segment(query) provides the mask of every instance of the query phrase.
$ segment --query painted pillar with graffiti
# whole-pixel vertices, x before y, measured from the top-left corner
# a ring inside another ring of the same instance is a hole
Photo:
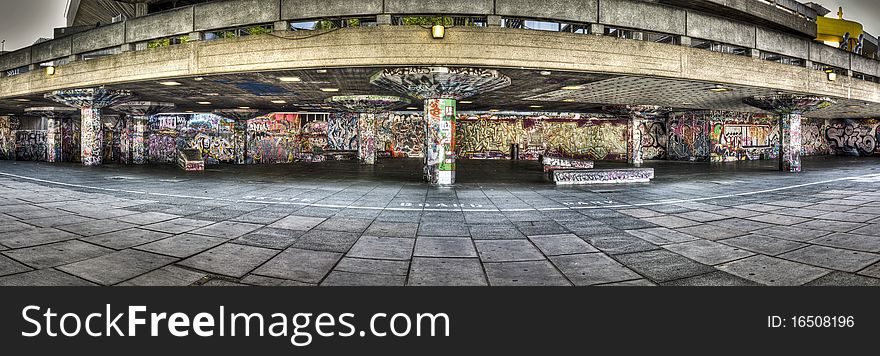
[[[635,166],[639,166],[643,164],[642,147],[643,147],[642,140],[642,132],[640,128],[643,121],[637,118],[631,118],[628,130],[630,136],[628,142],[629,151],[628,158],[628,163]]]
[[[645,141],[650,141],[652,146],[656,145],[657,138],[652,135],[652,130],[647,130],[647,124],[652,123],[657,119],[669,112],[670,109],[658,106],[640,105],[613,105],[603,107],[603,111],[616,115],[626,116],[629,120],[629,124],[627,127],[627,159],[628,163],[635,166],[639,166],[644,163],[645,153],[643,150],[645,146]],[[645,140],[647,134],[650,139]],[[658,155],[654,152],[654,156]]]
[[[119,149],[129,152],[124,155],[130,158],[129,163],[136,164],[145,164],[148,160],[149,154],[146,134],[149,126],[149,117],[171,109],[175,106],[173,103],[153,102],[147,101],[133,101],[114,106],[114,110],[127,114],[126,125],[127,132],[120,140],[121,144],[124,148]]]
[[[47,162],[54,163],[59,162],[61,158],[61,124],[60,119],[54,118],[47,118]]]
[[[801,123],[802,119],[800,114],[782,114],[779,118],[781,155],[780,156],[780,170],[787,172],[801,172],[801,156],[802,146]]]
[[[102,164],[103,132],[101,109],[124,102],[130,99],[131,93],[127,91],[115,90],[110,90],[102,88],[93,88],[91,89],[80,89],[56,91],[45,96],[48,99],[73,107],[80,109],[81,119],[81,160],[84,166],[95,166]]]
[[[433,184],[446,185],[454,184],[456,169],[455,144],[456,110],[457,101],[453,99],[426,99],[425,103],[426,131],[426,143],[425,166],[424,170],[425,180]]]
[[[511,85],[511,79],[497,70],[478,68],[444,67],[402,67],[386,69],[373,75],[371,79],[371,84],[421,99],[425,101],[425,181],[435,185],[450,185],[455,183],[456,173],[455,155],[456,105],[459,100],[506,87]]]
[[[358,153],[359,161],[363,164],[370,165],[375,164],[378,149],[377,146],[378,131],[377,114],[373,113],[361,113],[358,118]]]
[[[247,158],[247,129],[248,121],[261,116],[261,111],[254,109],[219,109],[214,111],[214,114],[233,121],[233,133],[234,159],[235,164],[246,164]]]
[[[780,170],[786,172],[801,172],[802,137],[801,130],[802,115],[817,110],[829,107],[836,102],[830,98],[787,94],[778,94],[777,95],[746,97],[743,102],[752,106],[776,113],[779,117],[779,137],[780,141],[779,164]]]

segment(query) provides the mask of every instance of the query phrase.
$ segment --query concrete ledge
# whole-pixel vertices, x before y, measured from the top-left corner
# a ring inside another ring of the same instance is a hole
[[[544,172],[550,172],[558,170],[569,170],[590,169],[594,167],[594,161],[586,160],[580,160],[576,159],[552,156],[542,156],[541,161]]]
[[[559,170],[553,171],[552,178],[556,185],[594,184],[636,183],[645,183],[654,178],[654,168],[627,168],[625,169],[609,169],[587,170]]]

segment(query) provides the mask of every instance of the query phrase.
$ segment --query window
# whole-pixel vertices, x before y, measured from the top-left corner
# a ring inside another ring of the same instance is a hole
[[[605,27],[605,35],[613,37],[651,42],[671,44],[677,45],[680,44],[680,37],[674,35],[638,30],[610,27]]]
[[[402,26],[415,25],[424,26],[443,25],[448,27],[455,26],[484,27],[488,25],[487,21],[485,17],[473,17],[451,16],[428,16],[398,16],[392,17],[392,24]]]
[[[182,44],[189,42],[189,38],[188,34],[183,36],[176,36],[158,39],[148,41],[146,44],[146,48],[150,49],[155,48],[167,47],[168,46]]]
[[[751,50],[747,48],[723,43],[705,40],[697,39],[692,39],[691,47],[694,48],[709,50],[709,51],[730,54],[744,56],[750,56]]]
[[[823,64],[814,62],[813,65],[813,69],[823,71],[827,73],[834,73],[840,76],[844,76],[848,75],[848,70],[838,67]]]
[[[273,25],[254,25],[250,26],[205,32],[204,36],[206,41],[227,38],[241,37],[253,35],[267,34],[273,32]]]
[[[880,83],[880,78],[870,75],[862,73],[857,72],[853,72],[853,77],[857,79],[871,82],[876,83]]]
[[[82,54],[81,57],[84,60],[90,60],[98,58],[117,54],[121,52],[119,47],[114,47],[116,48],[112,48],[95,51]],[[60,65],[59,63],[55,65]]]
[[[554,22],[548,21],[534,20],[510,18],[502,19],[502,27],[511,28],[526,29],[547,31],[585,34],[589,34],[589,25],[585,24],[578,24]]]
[[[376,26],[376,18],[348,18],[346,19],[326,19],[310,21],[294,22],[290,23],[290,30],[295,31],[301,31],[322,30],[343,28],[356,27]]]
[[[803,59],[782,55],[769,52],[765,52],[761,51],[761,59],[766,61],[770,61],[778,63],[790,65],[804,67],[806,62]]]

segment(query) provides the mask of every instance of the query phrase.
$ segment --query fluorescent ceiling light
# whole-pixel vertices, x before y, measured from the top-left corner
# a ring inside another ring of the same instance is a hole
[[[182,85],[182,83],[174,81],[163,81],[158,83],[165,86],[178,86]]]

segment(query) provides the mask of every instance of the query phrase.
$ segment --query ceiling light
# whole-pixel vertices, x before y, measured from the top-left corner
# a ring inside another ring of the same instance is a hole
[[[827,73],[828,79],[830,81],[836,81],[837,79],[837,74],[832,71]]]
[[[193,113],[195,112],[191,110],[187,110],[186,113]]]
[[[860,105],[848,105],[847,108],[852,108],[857,109],[863,107]]]
[[[544,106],[536,105],[532,105],[528,107],[532,108],[541,108]]]
[[[542,71],[539,73],[543,76],[548,76],[552,74],[550,71]]]
[[[16,101],[21,102],[29,102],[32,100],[21,98],[17,99],[13,99]]]
[[[242,106],[237,108],[241,109],[251,109],[250,107],[246,106]]]
[[[178,86],[183,85],[179,82],[173,81],[163,81],[158,83],[165,86]]]
[[[204,95],[209,96],[220,96],[220,94],[218,93],[207,93]]]
[[[328,72],[327,71],[326,69],[318,69],[316,72],[320,74],[324,74]]]
[[[708,89],[708,90],[713,92],[720,93],[731,91],[731,89],[727,88],[720,84],[716,84],[713,88]]]
[[[205,79],[202,77],[197,77],[193,79],[196,81],[202,81]]]
[[[501,110],[495,109],[490,109],[489,112],[498,112]]]
[[[432,28],[432,38],[437,39],[443,39],[445,36],[445,26],[441,25],[434,25]]]
[[[55,75],[56,73],[56,68],[53,66],[47,66],[45,69],[45,73],[50,76]]]
[[[300,77],[279,77],[278,79],[282,82],[300,82],[302,81]]]
[[[560,89],[565,90],[579,90],[583,89],[583,86],[575,85],[571,85],[573,86],[564,86]]]
[[[561,101],[565,102],[570,103],[572,102],[575,102],[575,100],[573,99],[565,99]]]
[[[327,106],[321,106],[320,108],[322,109],[329,110],[333,109],[333,107]]]
[[[320,88],[320,91],[325,92],[337,92],[341,89],[335,88]]]
[[[474,101],[463,100],[461,101],[457,102],[459,103],[462,104],[472,104],[473,102]]]
[[[197,104],[204,105],[211,105],[212,103],[208,101],[200,101],[196,103],[199,103]]]
[[[419,110],[419,108],[417,107],[408,107],[405,109],[410,110]]]
[[[272,100],[271,102],[275,104],[285,104],[288,103],[284,100]]]

